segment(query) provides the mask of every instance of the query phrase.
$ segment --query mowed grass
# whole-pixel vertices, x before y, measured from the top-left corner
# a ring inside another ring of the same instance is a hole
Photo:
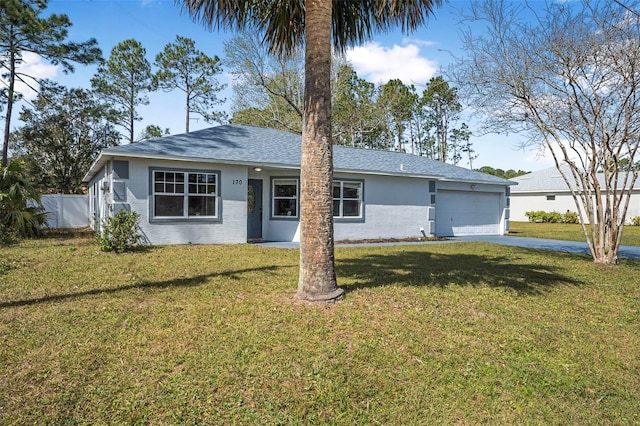
[[[86,235],[58,235],[0,250],[0,424],[426,424],[640,424],[640,291],[638,262],[624,261],[614,267],[593,264],[588,257],[475,243],[454,243],[372,248],[346,247],[335,250],[339,284],[347,291],[345,301],[332,306],[312,306],[295,301],[299,252],[251,245],[155,247],[127,255],[104,254]]]
[[[560,240],[577,241],[583,242],[586,241],[580,224],[548,223],[520,222],[510,222],[510,229],[508,235],[537,238],[544,238]],[[626,225],[623,230],[622,245],[633,246],[640,246],[640,226],[636,226]]]

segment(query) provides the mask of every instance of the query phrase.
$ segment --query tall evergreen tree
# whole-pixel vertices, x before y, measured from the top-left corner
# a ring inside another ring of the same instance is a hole
[[[454,165],[458,165],[460,161],[462,161],[464,155],[466,154],[468,160],[469,168],[473,169],[473,161],[477,156],[470,140],[471,133],[466,123],[462,123],[460,127],[451,129],[451,132],[449,138],[450,155],[449,157]]]
[[[1,0],[0,5],[0,65],[3,77],[7,79],[8,85],[7,90],[2,92],[2,101],[6,106],[2,159],[2,165],[7,166],[10,130],[14,102],[20,97],[15,88],[16,81],[21,81],[29,84],[38,83],[33,76],[22,73],[18,70],[25,52],[34,53],[56,65],[60,65],[65,73],[74,71],[74,63],[87,64],[94,63],[101,59],[101,52],[94,38],[80,43],[67,41],[68,30],[72,25],[67,15],[59,15],[53,14],[46,18],[40,17],[47,5],[47,0]]]
[[[342,65],[338,71],[336,81],[333,88],[332,116],[334,139],[334,143],[338,144],[371,149],[381,148],[379,143],[385,127],[381,110],[376,104],[376,89],[375,85],[359,77],[354,69],[349,65]]]
[[[170,134],[170,129],[168,128],[163,129],[157,125],[151,124],[146,126],[142,133],[138,136],[138,141],[143,140],[154,138],[160,138]]]
[[[392,79],[381,87],[381,93],[378,102],[385,113],[388,121],[387,127],[389,134],[387,149],[395,149],[400,152],[404,152],[405,138],[405,132],[409,127],[410,122],[417,98],[414,86],[406,86],[400,79]]]
[[[423,110],[427,118],[428,125],[432,132],[430,136],[435,149],[435,157],[438,161],[445,162],[449,159],[452,149],[457,152],[452,154],[454,158],[454,163],[457,163],[460,159],[457,153],[460,149],[450,146],[450,141],[453,129],[453,126],[459,117],[462,107],[458,99],[457,90],[451,87],[440,75],[431,79],[428,84],[422,95],[421,104]]]
[[[109,59],[103,64],[99,66],[97,73],[91,81],[92,87],[102,96],[106,103],[112,106],[113,122],[125,129],[130,144],[135,141],[134,131],[135,121],[142,120],[135,109],[141,105],[149,105],[148,94],[153,88],[151,66],[146,57],[146,51],[140,42],[133,39],[127,39],[117,44],[111,51]]]
[[[199,114],[208,122],[222,122],[225,117],[225,113],[212,111],[213,107],[224,102],[224,99],[218,99],[217,94],[226,87],[218,83],[215,77],[223,72],[220,64],[220,60],[217,56],[211,57],[195,48],[195,42],[189,38],[177,36],[175,43],[170,43],[165,46],[163,51],[156,56],[154,63],[159,69],[153,77],[154,85],[166,91],[171,91],[177,89],[185,93],[186,100],[185,105],[186,116],[185,121],[185,130],[188,134],[191,113]]]

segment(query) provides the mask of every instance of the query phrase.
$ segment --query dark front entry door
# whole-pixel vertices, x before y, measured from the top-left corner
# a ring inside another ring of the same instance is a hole
[[[248,182],[247,209],[247,239],[262,239],[262,180],[254,179],[249,179]]]

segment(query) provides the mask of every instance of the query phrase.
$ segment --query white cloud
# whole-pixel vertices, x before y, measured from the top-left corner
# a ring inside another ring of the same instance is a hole
[[[420,46],[425,46],[427,47],[434,46],[436,43],[432,41],[409,37],[404,37],[401,44],[405,45],[414,44]]]
[[[57,66],[45,63],[39,55],[29,52],[23,52],[22,57],[22,63],[17,66],[18,72],[37,79],[50,79],[56,76],[59,67]],[[28,86],[36,88],[38,87],[38,83],[31,78],[22,76],[22,77],[28,85],[17,79],[15,85],[15,91],[22,94],[28,101],[36,97],[36,92]],[[6,79],[2,78],[3,86],[9,85]]]
[[[415,83],[424,84],[438,72],[438,66],[435,62],[421,56],[418,42],[410,41],[405,46],[394,45],[389,48],[381,45],[377,42],[373,42],[350,49],[346,52],[346,56],[360,77],[375,83],[385,83],[392,79],[399,79],[406,84],[411,84]]]

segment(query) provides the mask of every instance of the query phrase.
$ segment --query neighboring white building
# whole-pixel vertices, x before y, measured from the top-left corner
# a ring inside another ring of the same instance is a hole
[[[103,150],[84,178],[90,189],[90,215],[95,223],[121,209],[132,209],[141,215],[140,226],[148,244],[218,243],[244,243],[251,239],[273,241],[299,241],[299,201],[301,136],[272,129],[238,125],[224,125],[185,134],[154,139]],[[481,234],[503,234],[508,230],[510,181],[410,154],[334,146],[334,231],[336,241],[382,238],[405,238],[426,235],[451,236]]]
[[[510,203],[511,221],[529,221],[525,213],[529,211],[539,211],[564,213],[567,211],[578,212],[576,204],[566,183],[557,168],[553,167],[511,179],[518,184],[512,188]],[[636,182],[631,198],[626,220],[628,223],[632,217],[640,216],[640,182]]]

